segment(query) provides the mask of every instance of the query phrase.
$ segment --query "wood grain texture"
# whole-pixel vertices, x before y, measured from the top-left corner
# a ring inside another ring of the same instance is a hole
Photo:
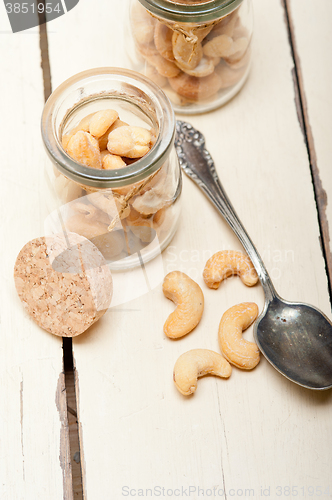
[[[180,227],[173,241],[163,255],[164,273],[177,269],[185,272],[198,282],[204,291],[206,305],[201,323],[191,334],[176,342],[166,339],[162,331],[163,323],[175,306],[163,297],[160,285],[135,300],[112,309],[92,328],[73,342],[76,369],[78,374],[78,410],[85,499],[121,498],[127,487],[137,490],[158,487],[167,489],[190,488],[205,488],[225,489],[229,499],[233,496],[232,489],[244,491],[242,496],[261,496],[261,487],[270,489],[270,498],[277,498],[277,486],[303,488],[303,498],[310,498],[308,487],[328,488],[331,458],[331,392],[315,393],[296,386],[282,377],[263,359],[253,372],[242,372],[234,368],[232,376],[226,381],[209,377],[199,380],[196,394],[188,400],[178,393],[172,381],[172,370],[177,357],[189,349],[200,348],[218,350],[218,325],[224,310],[239,302],[254,301],[262,308],[263,294],[260,286],[248,289],[236,278],[230,278],[216,291],[205,288],[202,277],[205,262],[215,251],[226,249],[241,250],[238,241],[210,204],[188,179],[184,179],[183,209]],[[331,308],[323,258],[320,246],[317,214],[306,147],[297,116],[292,75],[293,65],[282,3],[278,0],[255,0],[255,31],[253,68],[245,89],[225,107],[207,115],[190,117],[190,121],[206,135],[208,148],[215,160],[222,181],[238,213],[261,254],[280,294],[291,300],[302,300],[318,306],[329,316]],[[98,11],[91,0],[83,1],[61,21],[51,22],[52,32],[49,36],[51,69],[54,85],[78,71],[97,66],[126,64],[122,32],[127,21],[125,3],[100,1]],[[154,276],[154,262],[146,266],[147,276]],[[252,329],[244,337],[252,340]],[[83,33],[88,35],[82,46]]]
[[[41,186],[43,175],[44,153],[40,136],[40,118],[44,100],[40,56],[38,28],[13,35],[2,4],[0,19],[0,56],[1,64],[0,99],[2,134],[0,153],[1,175],[0,217],[2,231],[0,241],[1,260],[0,265],[1,281],[0,296],[1,334],[0,363],[0,495],[1,500],[34,500],[40,498],[51,498],[55,500],[71,499],[71,473],[68,464],[68,443],[65,396],[62,369],[62,341],[40,329],[26,314],[15,290],[13,275],[14,264],[17,255],[26,242],[42,234],[43,222],[43,201]]]
[[[332,276],[331,229],[332,223],[332,180],[331,169],[332,147],[330,136],[330,131],[332,127],[332,102],[331,97],[332,61],[329,54],[332,43],[332,35],[329,22],[332,14],[332,4],[327,0],[320,2],[318,9],[311,1],[286,0],[296,63],[301,93],[312,170],[322,231],[322,236],[331,288]]]

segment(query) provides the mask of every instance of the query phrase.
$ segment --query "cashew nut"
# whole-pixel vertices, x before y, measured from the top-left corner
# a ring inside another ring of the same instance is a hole
[[[170,199],[170,195],[166,194],[165,199],[162,195],[158,190],[153,188],[141,196],[136,197],[133,203],[133,208],[145,216],[155,213],[165,206]]]
[[[225,57],[230,56],[233,52],[233,39],[227,35],[223,34],[213,38],[213,39],[209,41],[204,45],[203,50],[204,55],[211,57]]]
[[[207,76],[213,73],[215,67],[214,62],[212,58],[202,57],[202,58],[197,66],[193,69],[187,69],[180,64],[182,63],[176,62],[177,66],[186,73],[192,76],[200,78],[206,76]]]
[[[138,42],[136,47],[140,55],[144,58],[146,57],[144,56],[149,56],[158,55],[159,53],[157,49],[156,48],[154,41],[151,42],[146,44],[139,44]]]
[[[232,368],[226,359],[218,353],[210,350],[202,349],[193,349],[181,355],[176,362],[174,367],[173,378],[176,386],[180,393],[186,396],[193,394],[197,388],[197,379],[205,375],[209,374],[225,378],[229,378],[232,372]]]
[[[233,42],[232,50],[233,50],[229,57],[225,57],[225,61],[229,63],[230,64],[235,64],[240,62],[244,57],[247,51],[249,45],[249,41],[247,37],[242,37],[240,38],[239,38]]]
[[[173,49],[172,44],[172,39],[173,31],[169,27],[162,23],[158,22],[155,29],[154,35],[154,39],[155,45],[157,49],[161,56],[170,61],[174,61]]]
[[[82,188],[78,184],[71,180],[60,174],[54,180],[54,184],[55,190],[60,199],[65,203],[68,203],[82,196]]]
[[[117,128],[124,126],[128,126],[129,125],[125,122],[124,122],[118,118],[107,130],[98,140],[99,146],[101,152],[105,150],[106,150],[108,141],[108,136],[111,132]]]
[[[90,204],[86,204],[80,201],[75,201],[71,204],[70,208],[76,212],[77,212],[84,215],[86,219],[94,219],[98,211],[96,207]],[[104,221],[100,221],[98,222],[102,222]]]
[[[224,34],[228,36],[233,37],[233,34],[235,27],[239,20],[238,13],[238,11],[232,11],[234,12],[230,14],[225,17],[218,23],[214,26],[212,31],[211,34],[213,36],[217,36],[221,34]]]
[[[224,58],[225,63],[233,70],[237,70],[240,75],[240,77],[238,77],[238,80],[242,77],[245,71],[248,66],[251,56],[251,50],[249,45],[248,49],[239,57],[235,55],[229,58]]]
[[[98,139],[104,135],[107,131],[114,123],[118,118],[119,116],[117,111],[110,109],[106,109],[97,112],[92,116],[89,125],[89,131],[91,135]]]
[[[131,15],[132,19],[132,26],[135,39],[138,43],[145,44],[153,41],[156,21],[148,12],[139,2],[135,2],[132,7],[132,11]]]
[[[166,214],[166,209],[164,208],[162,208],[154,214],[153,219],[153,223],[154,227],[159,228],[161,227],[165,220]]]
[[[159,74],[159,73],[155,67],[148,64],[147,63],[145,71],[145,74],[148,78],[161,87],[164,87],[167,83],[167,78]]]
[[[144,243],[149,243],[155,238],[156,232],[153,228],[152,225],[151,220],[149,224],[149,225],[143,223],[139,225],[129,227],[131,228],[132,233]]]
[[[73,128],[70,133],[72,135],[74,135],[79,131],[89,132],[90,123],[91,119],[95,113],[91,113],[83,118],[76,127]]]
[[[199,78],[183,73],[173,78],[169,78],[169,83],[172,89],[179,95],[190,101],[195,101],[203,99],[207,99],[215,94],[222,87],[222,83],[220,78],[215,72],[207,76]]]
[[[122,208],[125,208],[123,212],[120,217],[122,219],[128,216],[130,212],[130,207],[126,205],[123,196],[117,197],[113,195],[112,191],[108,191],[100,192],[95,192],[87,195],[88,200],[97,208],[108,214],[111,219],[112,219],[118,215]]]
[[[221,84],[221,88],[226,88],[234,85],[240,81],[243,76],[247,66],[248,59],[246,63],[243,58],[240,63],[236,63],[232,64],[227,62],[226,64],[225,59],[220,62],[215,69],[216,74],[220,77]]]
[[[154,178],[158,180],[148,184],[147,187],[152,187],[150,189],[135,198],[132,204],[135,210],[146,216],[153,214],[169,204],[170,204],[174,196],[175,188],[173,184],[173,180],[170,176],[166,177],[166,170],[162,169]]]
[[[110,216],[101,210],[97,209],[94,205],[90,204],[83,203],[79,201],[71,203],[70,207],[73,211],[84,215],[87,220],[91,220],[93,224],[96,221],[105,224],[109,227],[111,220]]]
[[[154,55],[145,55],[143,56],[148,63],[154,67],[155,67],[159,74],[165,77],[175,77],[180,73],[180,69],[176,66],[174,62],[164,59],[159,53]]]
[[[165,296],[174,302],[177,306],[174,312],[171,313],[164,324],[164,332],[169,338],[176,339],[186,335],[196,327],[201,319],[204,308],[204,298],[203,293],[198,284],[185,274],[179,271],[173,271],[165,277],[163,285],[163,292]]]
[[[126,227],[137,237],[144,243],[150,243],[155,237],[157,233],[159,238],[163,229],[166,216],[166,210],[162,209],[157,212],[152,216],[144,217],[132,207],[130,214],[126,219]]]
[[[246,286],[254,286],[258,281],[258,276],[249,258],[241,252],[225,250],[227,251],[216,252],[207,262],[203,274],[204,281],[209,288],[217,289],[222,281],[229,276],[238,275]]]
[[[129,158],[140,158],[150,151],[149,145],[151,140],[151,135],[150,131],[141,127],[127,126],[123,126],[115,129],[116,130],[111,131],[108,137],[107,149],[112,155],[125,156]]]
[[[222,317],[219,327],[219,346],[222,353],[228,361],[239,368],[249,370],[254,368],[260,362],[260,354],[256,344],[243,339],[242,335],[242,331],[246,330],[255,320],[258,314],[258,306],[254,303],[247,302],[236,305],[227,310]]]
[[[72,135],[71,134],[67,134],[62,136],[62,145],[65,150],[66,151],[67,151],[68,145],[71,139]]]
[[[199,63],[203,56],[203,51],[201,43],[194,44],[187,40],[187,38],[182,33],[174,32],[172,37],[173,51],[174,56],[176,61],[183,67],[190,70],[195,68]]]
[[[79,131],[74,135],[72,135],[67,145],[67,151],[70,156],[76,161],[86,166],[93,168],[102,168],[99,146],[98,142],[93,136],[86,132]]]
[[[108,232],[107,228],[108,226],[96,220],[92,222],[90,219],[81,213],[80,214],[74,215],[67,219],[65,223],[66,229],[71,232],[81,235],[90,240],[100,235]]]
[[[101,152],[102,167],[107,170],[120,169],[126,166],[126,164],[121,157],[121,156],[110,154],[107,149],[106,151]]]
[[[126,223],[128,227],[134,235],[140,239],[144,243],[148,243],[152,241],[156,233],[153,228],[153,220],[150,218],[143,218],[136,210],[132,208],[130,214],[126,219]]]

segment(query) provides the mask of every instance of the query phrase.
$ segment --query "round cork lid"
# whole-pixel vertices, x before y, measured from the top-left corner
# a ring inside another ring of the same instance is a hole
[[[26,244],[17,257],[14,270],[14,279],[17,292],[26,310],[39,326],[51,333],[58,336],[71,337],[81,334],[103,315],[107,310],[111,302],[113,287],[111,273],[104,258],[95,245],[85,238],[74,233],[66,233],[47,237],[43,237],[35,239]]]

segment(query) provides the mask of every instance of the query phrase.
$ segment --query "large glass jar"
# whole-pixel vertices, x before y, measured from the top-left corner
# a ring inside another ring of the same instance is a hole
[[[167,246],[175,232],[179,218],[181,185],[181,174],[174,146],[175,120],[171,104],[162,90],[147,78],[132,71],[115,68],[99,68],[78,74],[66,81],[54,91],[46,103],[42,118],[42,136],[50,161],[47,165],[47,179],[48,189],[47,198],[49,214],[45,229],[48,234],[64,231],[75,232],[91,240],[100,250],[114,271],[137,266],[154,258]],[[103,110],[113,110],[118,117],[116,124],[122,135],[125,128],[134,127],[150,137],[150,142],[143,157],[135,158],[120,157],[121,164],[101,169],[100,157],[107,154],[109,130],[100,138],[93,130],[90,117]],[[92,141],[97,149],[97,166],[83,158],[82,163],[71,156],[70,142],[74,136],[88,140],[87,148]]]
[[[177,112],[188,114],[200,113],[214,109],[230,100],[242,87],[249,73],[253,22],[251,0],[131,0],[128,43],[129,55],[134,69],[146,75],[158,84],[168,96]]]

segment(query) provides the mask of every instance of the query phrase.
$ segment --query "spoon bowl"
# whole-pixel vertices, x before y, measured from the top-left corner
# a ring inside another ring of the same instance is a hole
[[[313,306],[302,303],[294,303],[283,300],[277,293],[264,264],[259,254],[237,215],[219,180],[212,157],[206,149],[204,136],[189,123],[177,121],[175,144],[181,168],[199,187],[219,211],[238,237],[252,262],[256,270],[265,294],[265,305],[263,310],[254,325],[254,336],[260,350],[273,367],[290,380],[301,386],[311,389],[320,390],[332,388],[332,325],[329,319],[318,309]]]
[[[312,389],[327,389],[332,387],[332,325],[326,316],[318,309],[308,304],[288,302],[276,295],[273,299],[265,304],[265,308],[254,324],[254,337],[259,348],[268,361],[281,373],[289,379],[296,382],[300,385]]]

